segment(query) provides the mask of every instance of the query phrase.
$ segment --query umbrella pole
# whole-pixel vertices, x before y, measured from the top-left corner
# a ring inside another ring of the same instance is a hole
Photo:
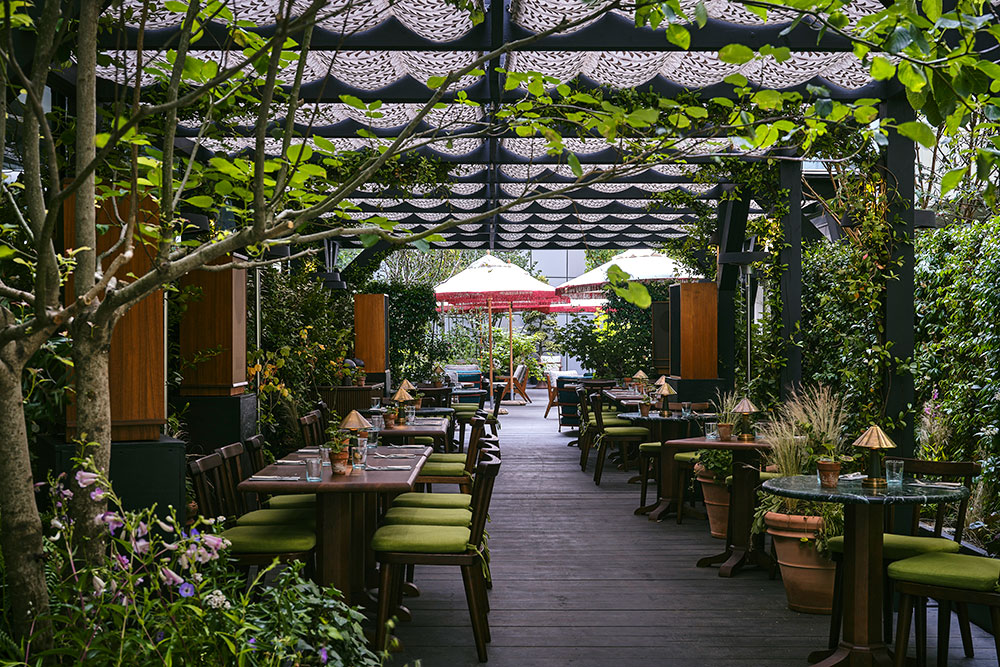
[[[488,304],[487,321],[489,332],[489,389],[490,403],[491,407],[494,407],[494,397],[493,384],[494,380],[493,361],[493,339],[492,316],[492,297],[489,297]]]
[[[509,309],[509,367],[510,399],[513,401],[515,397],[514,395],[513,374],[514,367],[513,362],[513,347],[512,324],[513,313],[512,302],[509,302]]]

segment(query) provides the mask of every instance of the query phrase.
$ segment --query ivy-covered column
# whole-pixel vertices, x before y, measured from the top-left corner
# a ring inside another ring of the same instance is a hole
[[[786,398],[802,382],[802,359],[800,327],[802,304],[802,166],[799,160],[781,160],[779,170],[780,189],[784,196],[784,210],[782,218],[782,226],[784,241],[781,253],[782,270],[780,284],[782,307],[782,340],[784,344],[786,362],[781,371],[780,386],[782,398]]]
[[[914,142],[890,127],[884,157],[887,178],[888,214],[893,227],[894,237],[893,257],[898,263],[894,278],[887,282],[885,316],[886,340],[894,360],[886,401],[886,416],[891,428],[891,436],[899,448],[895,453],[901,456],[913,456],[915,450],[914,427],[911,407],[914,400],[914,381],[907,364],[913,355],[915,318],[914,297],[914,215],[915,167],[916,155]],[[915,120],[915,113],[901,89],[889,98],[884,106],[884,115],[894,119],[897,124]]]

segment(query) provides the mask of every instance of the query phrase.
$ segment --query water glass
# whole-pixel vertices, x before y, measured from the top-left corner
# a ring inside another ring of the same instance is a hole
[[[704,423],[705,437],[708,440],[717,440],[719,436],[718,435],[718,426],[717,422],[708,422]]]
[[[412,424],[415,418],[415,414],[416,410],[415,406],[411,405],[406,405],[405,410],[406,420],[407,424]]]
[[[376,395],[371,397],[371,406],[374,410],[375,409],[379,408],[381,404],[381,397]]]
[[[886,483],[890,486],[898,487],[902,485],[903,477],[903,461],[896,459],[887,459],[885,462]]]
[[[306,458],[306,481],[311,482],[317,482],[321,481],[322,467],[322,459],[317,457]]]
[[[351,460],[353,468],[364,470],[366,467],[367,456],[368,452],[367,441],[365,438],[359,438],[357,444],[351,446]]]
[[[691,403],[689,402],[682,402],[682,407],[681,416],[684,418],[688,418],[692,416]]]

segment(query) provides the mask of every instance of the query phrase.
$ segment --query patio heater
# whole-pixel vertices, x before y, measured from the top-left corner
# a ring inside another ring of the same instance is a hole
[[[337,259],[339,252],[339,245],[329,240],[324,240],[324,264],[326,271],[316,273],[323,280],[323,286],[331,291],[346,290],[348,285],[342,279],[339,271],[336,267]]]

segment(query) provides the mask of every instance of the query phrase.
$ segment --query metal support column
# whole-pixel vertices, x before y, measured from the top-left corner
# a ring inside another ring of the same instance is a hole
[[[781,262],[783,266],[780,282],[782,306],[782,338],[784,342],[786,362],[781,371],[780,384],[782,398],[786,398],[802,382],[802,353],[799,343],[801,339],[799,330],[802,306],[802,201],[801,161],[793,160],[782,160],[779,167],[780,187],[785,194],[786,211],[782,219],[784,247],[781,252]]]

